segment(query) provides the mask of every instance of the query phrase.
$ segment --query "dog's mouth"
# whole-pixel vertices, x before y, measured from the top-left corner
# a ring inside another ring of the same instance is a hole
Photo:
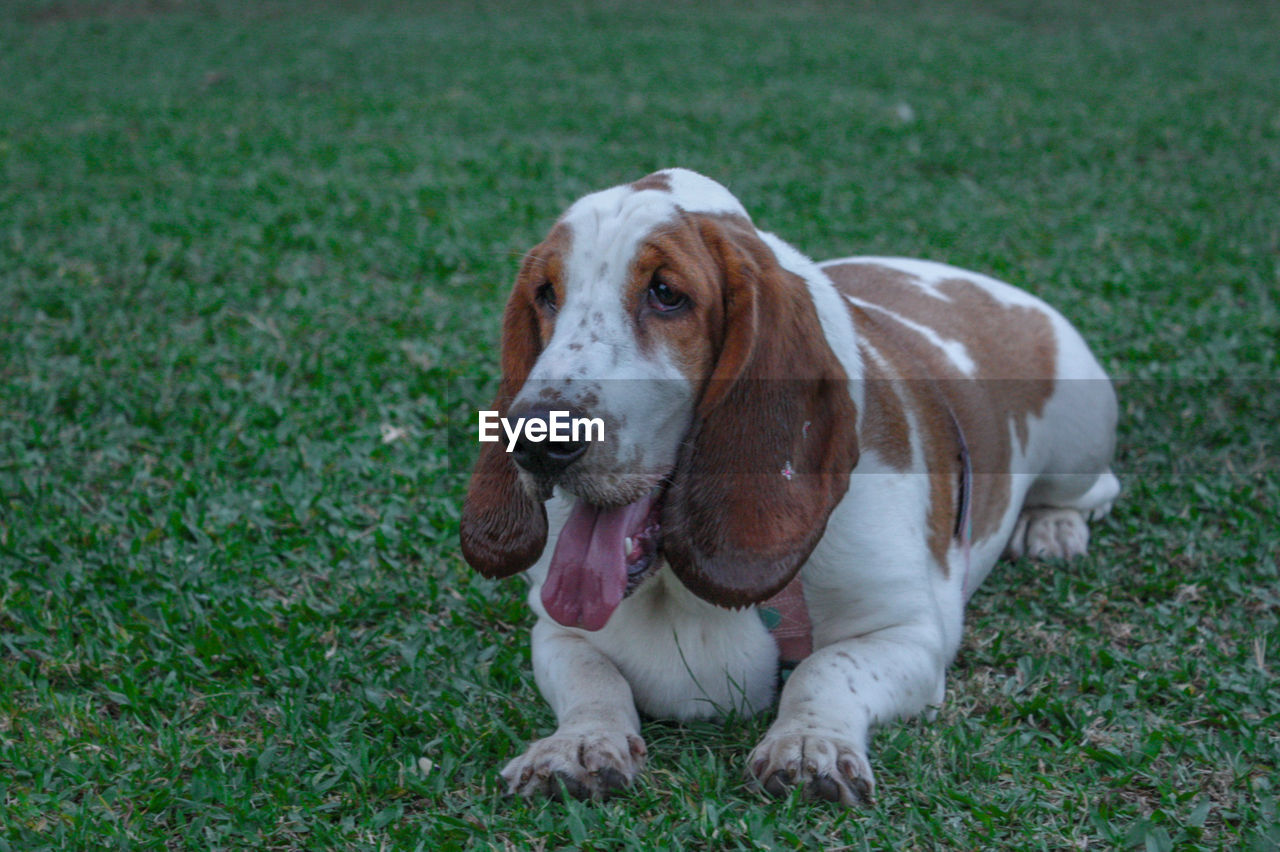
[[[626,554],[627,584],[624,593],[624,598],[633,593],[643,581],[656,572],[659,562],[658,558],[661,542],[661,513],[665,495],[665,486],[657,486],[658,493],[644,519],[643,526],[635,535],[628,537],[623,541]]]
[[[665,482],[651,489],[646,495],[631,503],[615,507],[599,507],[581,499],[576,502],[559,536],[541,592],[541,600],[548,614],[561,625],[594,631],[603,628],[618,605],[656,571],[660,564],[661,534],[661,516],[666,490]]]

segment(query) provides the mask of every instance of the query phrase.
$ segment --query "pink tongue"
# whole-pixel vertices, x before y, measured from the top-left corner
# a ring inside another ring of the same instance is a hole
[[[562,625],[593,631],[603,628],[623,598],[627,582],[625,538],[638,532],[653,505],[653,496],[647,496],[631,504],[614,508],[594,507],[581,500],[577,501],[559,536],[541,593],[542,602],[548,614]]]

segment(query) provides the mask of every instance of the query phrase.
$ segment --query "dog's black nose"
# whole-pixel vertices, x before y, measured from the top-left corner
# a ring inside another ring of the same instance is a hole
[[[507,421],[524,420],[512,453],[515,462],[526,471],[540,476],[554,476],[562,472],[586,452],[588,444],[579,428],[575,428],[574,424],[586,419],[581,411],[572,407],[553,409],[542,407],[532,407],[509,411]]]

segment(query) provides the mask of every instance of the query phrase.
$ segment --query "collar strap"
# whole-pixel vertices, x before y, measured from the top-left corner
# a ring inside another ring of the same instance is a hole
[[[963,545],[967,547],[971,538],[972,462],[964,433],[952,409],[948,406],[948,413],[952,422],[958,449],[958,459],[960,463],[960,475],[959,490],[954,537]]]
[[[962,594],[967,601],[970,591],[969,586],[970,554],[972,531],[972,483],[973,477],[971,456],[963,430],[953,410],[948,406],[948,412],[954,429],[960,466],[958,495],[954,536],[961,548],[963,563]]]
[[[809,655],[813,650],[812,627],[801,581],[798,573],[780,592],[758,605],[757,610],[778,646],[780,660],[784,666],[793,666]]]

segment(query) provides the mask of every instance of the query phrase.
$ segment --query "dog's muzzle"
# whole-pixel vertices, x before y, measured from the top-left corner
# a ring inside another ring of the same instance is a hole
[[[513,460],[520,468],[541,479],[552,480],[560,475],[572,464],[584,455],[588,447],[588,442],[581,440],[573,440],[572,435],[566,439],[556,441],[553,437],[553,419],[551,410],[544,407],[513,408],[508,414],[509,419],[523,418],[524,425],[512,451]],[[556,409],[557,414],[567,415],[568,420],[584,419],[582,411],[571,407]],[[536,440],[530,436],[531,428],[535,433],[539,432],[546,437],[541,440]]]

